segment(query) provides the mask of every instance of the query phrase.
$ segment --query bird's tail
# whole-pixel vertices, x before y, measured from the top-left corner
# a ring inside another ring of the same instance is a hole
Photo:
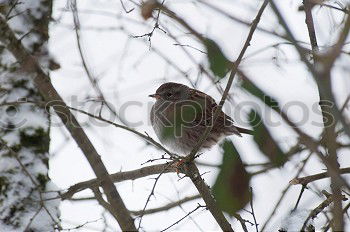
[[[231,125],[230,130],[226,135],[230,135],[234,134],[239,136],[242,137],[242,134],[248,134],[253,135],[254,131],[248,129],[237,127],[233,125]]]
[[[248,134],[253,135],[254,131],[248,129],[237,127],[235,128],[237,129],[239,133],[246,134]]]

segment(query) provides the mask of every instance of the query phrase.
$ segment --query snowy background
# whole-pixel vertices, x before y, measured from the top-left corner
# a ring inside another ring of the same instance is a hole
[[[162,82],[173,81],[189,85],[184,73],[192,80],[197,80],[199,67],[190,60],[179,46],[160,30],[156,30],[151,39],[151,47],[147,37],[136,38],[130,37],[148,33],[153,29],[154,21],[145,21],[141,18],[139,9],[129,1],[124,1],[127,9],[136,8],[127,15],[123,10],[119,1],[103,0],[78,0],[78,9],[81,26],[81,39],[82,49],[90,70],[99,81],[100,86],[109,102],[117,109],[128,122],[135,123],[135,129],[156,138],[148,118],[152,100],[148,97]],[[321,114],[311,107],[319,101],[316,85],[291,45],[282,44],[276,48],[263,48],[284,41],[276,37],[257,31],[241,65],[242,69],[263,89],[280,101],[281,105],[287,107],[288,113],[306,133],[317,137],[322,129],[317,124],[322,122]],[[51,72],[52,82],[67,104],[94,113],[98,113],[99,104],[88,101],[96,95],[83,68],[77,45],[72,14],[69,10],[69,4],[63,0],[55,0],[54,4],[53,17],[55,21],[50,26],[50,51],[61,66],[57,71]],[[86,122],[86,131],[97,149],[110,173],[140,168],[141,164],[152,158],[159,158],[163,153],[155,149],[131,133],[94,121],[76,112],[79,121]],[[199,31],[217,42],[231,60],[235,60],[246,39],[249,28],[230,20],[214,11],[195,1],[183,1],[167,0],[166,4]],[[63,190],[76,183],[96,177],[75,142],[71,140],[65,128],[59,125],[59,118],[53,117],[56,124],[51,131],[51,152],[53,157],[50,161],[50,176],[55,184]],[[258,223],[262,225],[270,214],[281,193],[295,175],[299,162],[309,154],[305,152],[294,158],[281,169],[276,169],[254,177],[251,182],[254,193],[254,206]],[[103,227],[103,210],[96,201],[63,201],[60,208],[63,228],[69,228],[92,221],[79,230],[83,231],[101,231]],[[281,225],[299,228],[298,223],[303,223],[308,210],[315,208],[324,198],[318,196],[312,191],[306,189],[299,207],[302,211],[290,219],[289,212],[294,206],[300,191],[300,186],[292,186],[273,220],[269,223],[267,231],[276,231]],[[160,179],[148,208],[159,206],[197,193],[189,179],[179,180],[176,174],[165,174]],[[129,210],[139,210],[143,208],[154,182],[151,177],[118,183],[117,187]],[[318,39],[321,46],[330,45],[337,37],[338,25],[341,19],[340,15],[332,9],[315,7],[313,11]],[[148,231],[164,229],[194,209],[201,200],[194,200],[172,210],[144,217],[141,226]],[[298,11],[301,1],[288,1],[280,1],[279,7],[296,36],[298,40],[309,43],[304,12]],[[248,22],[253,20],[262,2],[254,0],[222,0],[214,2],[220,8]],[[334,74],[334,89],[340,106],[350,91],[349,66],[350,58],[345,56],[336,63]],[[177,230],[220,230],[211,214],[207,211],[198,211],[171,229]],[[237,87],[238,77],[230,92],[234,102],[226,102],[224,109],[230,115],[242,126],[246,126],[244,107],[236,107],[240,103],[253,101]],[[267,161],[249,136],[241,137],[230,137],[243,156],[243,161],[248,164]],[[164,15],[160,15],[160,22],[184,44],[204,50],[201,44],[186,34],[185,30]],[[270,128],[275,138],[285,150],[296,143],[296,136],[292,131],[282,124]],[[279,33],[283,33],[271,9],[266,8],[259,26]],[[204,74],[200,74],[198,89],[212,95],[218,102],[220,94]],[[213,164],[220,164],[222,157],[220,149],[217,145],[200,157],[201,161]],[[308,163],[302,176],[322,172],[324,168],[315,156]],[[203,176],[209,185],[213,184],[218,173],[218,169],[200,166],[201,173],[208,172]],[[189,47],[185,47],[195,58],[198,63],[206,63],[206,54]],[[339,155],[341,167],[350,167],[349,149]],[[328,180],[317,181],[318,190],[330,190]],[[114,219],[106,215],[110,227],[106,231],[112,231],[117,225]],[[291,101],[302,102],[307,107],[287,106]],[[241,230],[241,225],[233,218],[230,222],[237,231]],[[159,52],[174,62],[171,66],[159,56]],[[86,190],[74,197],[92,196],[91,192]],[[113,120],[113,115],[104,109],[102,115]],[[252,221],[251,215],[242,211],[241,216]],[[272,114],[271,120],[277,122],[279,118]],[[315,222],[320,223],[325,219],[320,216]],[[270,113],[261,107],[266,117]],[[225,78],[220,85],[225,86]],[[316,190],[315,186],[311,185],[311,190]],[[251,167],[250,171],[258,170]]]

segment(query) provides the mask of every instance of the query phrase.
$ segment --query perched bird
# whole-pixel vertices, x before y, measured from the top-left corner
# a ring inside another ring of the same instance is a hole
[[[218,106],[212,97],[202,92],[179,83],[168,82],[161,85],[156,91],[156,93],[148,96],[155,98],[156,101],[152,108],[150,116],[151,123],[157,136],[163,145],[173,152],[179,155],[185,155],[189,154],[205,131],[213,122],[213,116]],[[231,118],[222,111],[220,111],[219,115],[214,124],[211,131],[201,148],[209,148],[218,143],[220,139],[233,134],[241,136],[241,133],[249,134],[253,133],[250,130],[234,126]]]

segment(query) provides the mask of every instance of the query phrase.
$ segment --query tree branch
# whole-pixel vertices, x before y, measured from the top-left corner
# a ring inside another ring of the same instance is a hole
[[[144,134],[137,131],[127,126],[126,126],[119,124],[113,122],[103,118],[104,117],[94,115],[79,109],[74,108],[69,106],[67,106],[68,108],[72,110],[86,115],[93,118],[97,119],[101,121],[112,125],[118,128],[120,128],[128,131],[135,134],[144,139],[148,142],[152,144],[157,148],[164,151],[164,152],[168,154],[172,157],[177,157],[177,155],[171,152],[159,143],[157,142],[151,137],[147,134]]]
[[[200,174],[198,169],[194,163],[190,162],[184,164],[185,174],[190,177],[190,178],[205,202],[207,207],[223,231],[233,231],[233,230],[229,222],[227,221],[222,212],[218,207],[215,200],[212,195],[209,188],[205,183]]]
[[[84,154],[97,177],[102,180],[102,186],[109,202],[112,206],[113,210],[113,215],[118,222],[122,230],[136,230],[133,219],[131,217],[127,209],[116,188],[110,178],[108,172],[96,150],[74,116],[69,110],[67,106],[64,102],[51,83],[49,78],[42,69],[34,57],[29,54],[22,44],[20,40],[17,39],[4,18],[0,15],[0,31],[2,32],[0,39],[21,65],[23,71],[31,74],[35,84],[39,91],[45,99],[47,101],[56,103],[52,107],[60,118]]]
[[[187,202],[197,199],[201,198],[201,195],[197,194],[197,195],[186,197],[178,201],[169,203],[169,204],[156,208],[154,208],[146,210],[130,211],[132,214],[138,216],[142,214],[143,215],[152,214],[161,212],[166,211],[173,208],[181,205]]]
[[[162,172],[164,173],[177,172],[176,167],[171,166],[167,163],[163,164],[161,164],[149,166],[134,170],[122,172],[118,172],[113,174],[110,174],[110,178],[113,183],[129,180],[133,180],[151,175],[158,174]],[[101,179],[97,178],[81,182],[69,187],[68,191],[60,195],[60,197],[64,200],[69,199],[76,193],[82,191],[86,189],[93,188],[101,185],[102,181]]]
[[[332,96],[332,87],[331,70],[336,57],[339,55],[345,39],[340,39],[333,50],[336,54],[327,59],[322,59],[316,53],[319,49],[317,44],[317,40],[314,25],[312,13],[312,3],[308,0],[303,0],[306,17],[305,23],[306,22],[309,34],[311,44],[314,55],[314,61],[315,71],[319,73],[318,77],[314,76],[314,78],[318,84],[318,86],[323,86],[323,89],[319,87],[319,94],[324,126],[324,141],[327,148],[328,156],[325,164],[330,172],[331,180],[331,186],[334,202],[332,209],[333,217],[335,219],[334,230],[343,230],[344,222],[343,222],[341,184],[338,180],[340,177],[339,164],[337,158],[337,152],[335,128],[336,124],[333,117],[331,109],[323,102],[330,101],[335,102]],[[319,72],[316,67],[320,65],[324,67]],[[343,31],[349,30],[346,25]],[[348,32],[344,33],[347,35]]]
[[[205,208],[205,206],[199,205],[194,209],[192,210],[184,216],[178,220],[174,223],[164,229],[161,230],[161,232],[163,232],[169,229],[179,223],[183,220],[188,217],[193,213],[199,209],[201,208]]]
[[[311,182],[330,177],[328,172],[325,172],[321,173],[304,177],[296,178],[292,179],[289,183],[292,185],[296,185],[300,184],[302,185],[306,185]],[[340,170],[340,174],[350,174],[350,168],[342,168],[338,170]]]
[[[304,222],[302,227],[300,231],[305,231],[305,229],[307,226],[309,220],[314,218],[327,207],[335,200],[333,195],[328,193],[324,190],[321,192],[328,198],[320,204],[314,209],[312,210]],[[343,195],[342,198],[343,201],[345,199]]]
[[[304,9],[306,16],[305,22],[307,26],[310,40],[312,48],[313,51],[316,52],[319,50],[318,46],[317,39],[314,26],[312,13],[311,11],[312,7],[312,3],[308,0],[303,0],[304,8]]]
[[[269,1],[270,0],[265,0],[262,5],[257,14],[257,15],[253,21],[253,22],[246,40],[240,53],[238,57],[234,63],[233,64],[229,78],[221,99],[213,115],[212,124],[208,127],[206,129],[202,136],[201,136],[191,152],[186,158],[189,160],[193,160],[196,154],[199,150],[207,138],[215,123],[215,122],[219,115],[221,111],[227,97],[235,76],[238,70],[238,67],[247,49],[250,45],[251,40],[254,33],[257,27],[261,17]]]

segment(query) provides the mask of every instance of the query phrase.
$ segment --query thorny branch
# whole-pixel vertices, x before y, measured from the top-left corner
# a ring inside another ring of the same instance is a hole
[[[198,206],[194,209],[178,220],[174,223],[162,230],[160,231],[163,232],[169,229],[179,223],[183,220],[188,217],[193,213],[199,209],[201,208],[205,208],[206,207],[198,204]]]
[[[233,231],[229,222],[227,221],[222,212],[218,207],[215,200],[211,194],[209,187],[206,185],[200,174],[198,169],[195,164],[191,163],[185,163],[184,169],[186,175],[189,176],[195,186],[206,204],[206,206],[213,216],[223,231]]]
[[[140,178],[162,173],[176,172],[176,168],[166,163],[167,164],[161,164],[149,166],[134,170],[122,172],[118,172],[113,174],[110,174],[110,178],[113,183],[129,180],[134,180]],[[96,178],[90,180],[78,183],[72,186],[64,193],[60,194],[60,198],[64,199],[63,200],[67,199],[71,199],[72,196],[76,193],[82,191],[86,189],[93,188],[100,186],[102,184],[102,180],[97,178]]]
[[[151,198],[154,194],[156,186],[160,178],[164,172],[174,163],[168,163],[170,164],[166,164],[166,165],[163,169],[155,179],[152,189],[147,199],[143,209],[142,210],[139,217],[140,217],[139,220],[138,229],[140,229],[143,216],[144,216],[144,213],[142,213],[146,210],[148,203],[149,203]]]
[[[197,194],[189,197],[186,197],[182,199],[157,208],[147,209],[148,210],[130,211],[133,215],[134,215],[138,216],[142,214],[142,215],[155,214],[153,213],[163,212],[173,208],[181,205],[187,202],[195,200],[201,198],[201,195]]]

